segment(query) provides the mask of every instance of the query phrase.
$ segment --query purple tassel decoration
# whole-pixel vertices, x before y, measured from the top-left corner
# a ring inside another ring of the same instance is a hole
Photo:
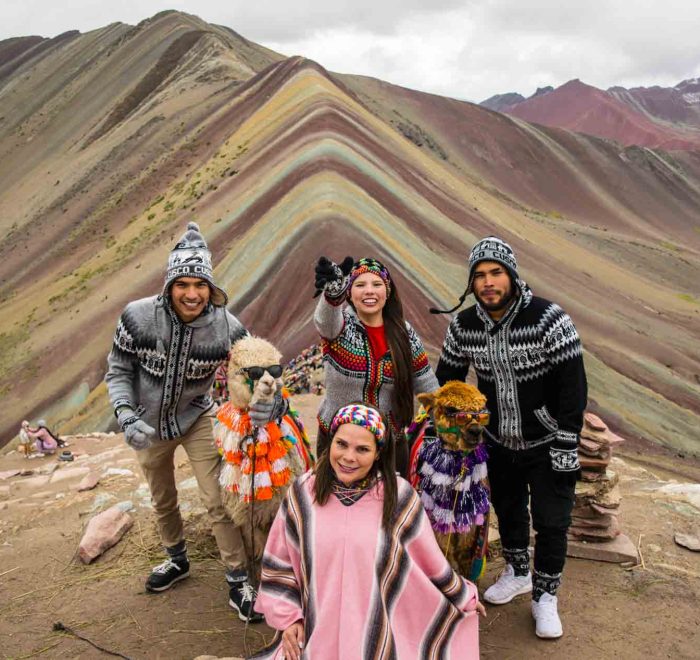
[[[489,491],[486,485],[486,462],[488,455],[484,445],[480,444],[469,454],[444,448],[439,439],[425,438],[419,453],[421,499],[435,531],[443,534],[454,533],[465,533],[475,524],[483,524],[485,515],[489,512]]]

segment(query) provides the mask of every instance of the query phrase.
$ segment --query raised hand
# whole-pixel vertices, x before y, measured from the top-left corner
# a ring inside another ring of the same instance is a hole
[[[352,269],[354,262],[353,257],[347,256],[340,265],[335,263],[324,256],[321,256],[315,268],[315,283],[316,291],[313,297],[317,297],[321,292],[325,292],[330,298],[339,298],[345,293],[348,283],[348,276]]]

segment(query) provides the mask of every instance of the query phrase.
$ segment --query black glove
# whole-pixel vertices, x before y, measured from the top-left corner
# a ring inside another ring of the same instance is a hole
[[[321,292],[325,292],[330,298],[336,299],[341,297],[346,291],[348,284],[348,276],[352,269],[355,260],[349,256],[346,257],[340,266],[331,261],[324,256],[321,256],[315,268],[315,283],[316,291],[313,297],[317,297]]]

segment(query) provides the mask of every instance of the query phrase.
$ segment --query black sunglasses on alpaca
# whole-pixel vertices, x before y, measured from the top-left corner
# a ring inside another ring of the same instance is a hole
[[[254,366],[241,368],[238,373],[245,373],[248,378],[252,380],[260,380],[266,371],[274,378],[278,378],[282,376],[283,368],[280,364],[263,366]]]

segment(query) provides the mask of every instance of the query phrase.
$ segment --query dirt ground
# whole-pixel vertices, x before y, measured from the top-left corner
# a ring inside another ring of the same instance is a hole
[[[184,454],[176,454],[177,473],[192,562],[191,578],[161,595],[146,594],[142,584],[151,567],[162,560],[148,494],[133,454],[120,435],[98,435],[69,438],[76,462],[61,465],[50,475],[58,460],[48,457],[28,460],[14,452],[0,457],[0,472],[21,468],[34,473],[0,479],[0,657],[5,658],[103,658],[109,656],[70,634],[51,631],[58,621],[101,646],[130,658],[190,659],[199,655],[244,656],[246,649],[255,650],[271,638],[272,630],[261,624],[245,628],[228,606],[223,572]],[[576,559],[568,560],[559,601],[566,636],[554,642],[536,639],[527,596],[506,605],[488,607],[488,617],[480,622],[482,658],[570,658],[576,660],[607,658],[700,658],[700,555],[674,544],[675,532],[700,534],[700,464],[660,450],[626,444],[619,450],[612,467],[620,476],[623,499],[620,520],[623,531],[639,546],[643,561],[635,567]],[[86,524],[93,512],[126,500],[133,502],[134,526],[117,545],[87,567],[76,561],[76,550]],[[89,467],[103,475],[95,490],[77,493],[78,467]],[[310,395],[294,398],[311,430],[317,398]],[[494,559],[480,585],[482,589],[491,583],[502,566],[502,560]],[[658,488],[672,482],[689,485],[672,493]],[[104,476],[108,468],[132,471]]]

